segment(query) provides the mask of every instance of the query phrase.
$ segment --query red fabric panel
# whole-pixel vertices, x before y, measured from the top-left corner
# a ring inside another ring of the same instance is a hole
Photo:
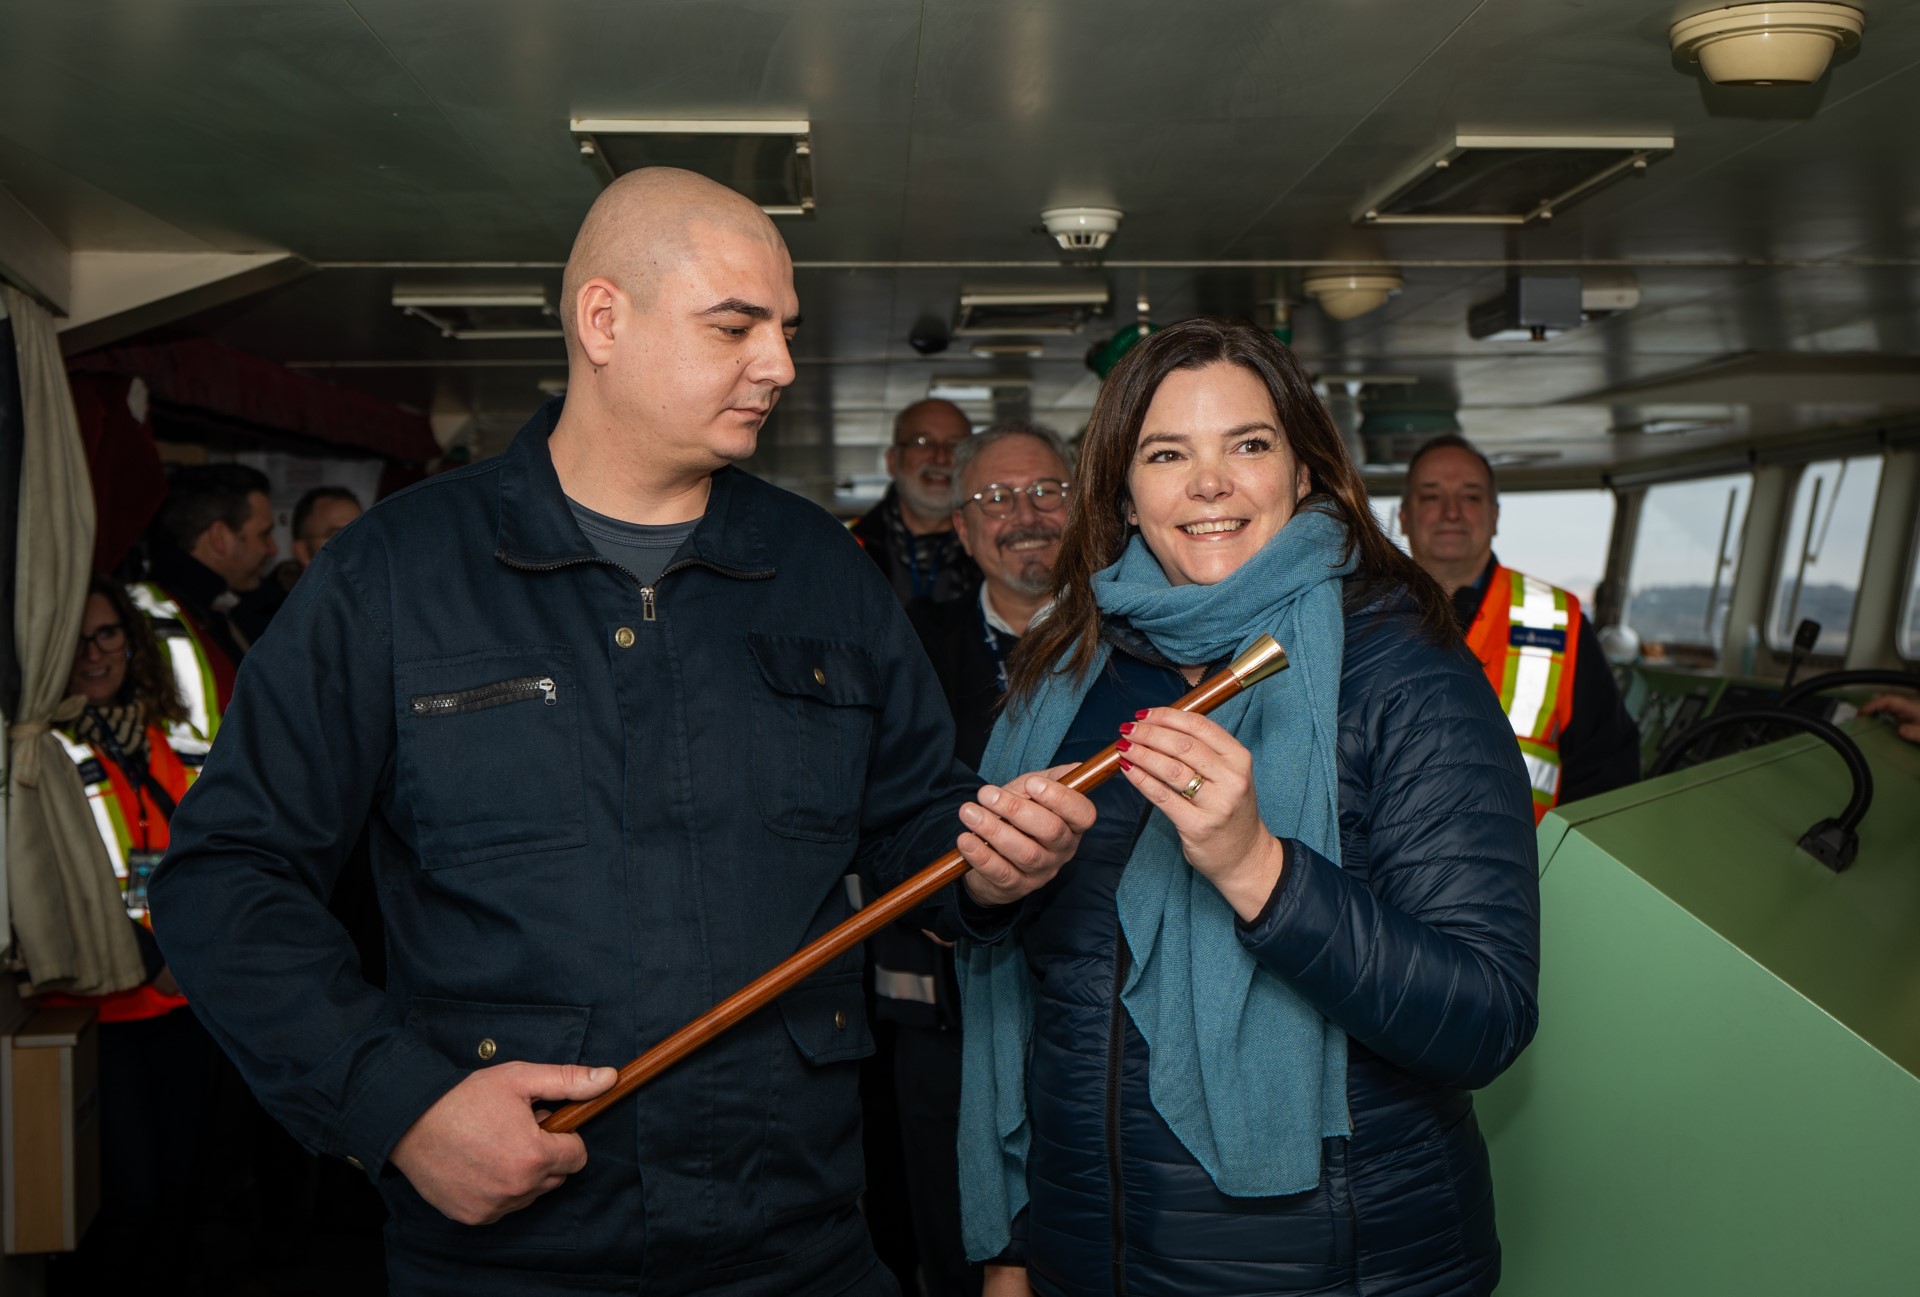
[[[133,379],[124,375],[101,373],[70,374],[70,385],[89,468],[97,519],[93,571],[111,572],[131,550],[157,512],[166,494],[165,473],[153,440],[151,423],[136,421],[126,399]]]
[[[156,399],[343,446],[352,447],[392,460],[423,463],[441,454],[424,415],[410,413],[389,402],[301,373],[198,337],[164,344],[109,348],[70,358],[69,373],[108,373],[145,378]]]

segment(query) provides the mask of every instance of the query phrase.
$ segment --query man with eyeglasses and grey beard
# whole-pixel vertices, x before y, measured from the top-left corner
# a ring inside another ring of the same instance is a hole
[[[1067,447],[1052,429],[1009,419],[960,444],[954,454],[952,526],[962,547],[979,567],[984,579],[976,597],[945,604],[915,604],[908,610],[942,684],[958,730],[957,755],[971,767],[978,764],[997,714],[996,705],[1007,687],[1005,660],[1019,639],[1051,603],[1053,570],[1065,521],[1064,493],[1070,473]]]
[[[953,453],[952,522],[956,538],[984,576],[976,596],[941,602],[921,599],[909,605],[909,616],[932,662],[956,724],[956,756],[977,767],[1007,686],[1006,661],[1021,636],[1050,606],[1070,472],[1068,450],[1053,430],[1019,421],[1005,421],[958,444]],[[968,1266],[960,1236],[956,1152],[960,1066],[959,1004],[950,949],[911,916],[872,940],[877,1016],[894,1026],[894,1079],[911,1212],[922,1274],[929,1297],[975,1297],[982,1283],[979,1266]]]
[[[949,516],[959,450],[972,438],[972,426],[965,413],[950,401],[931,397],[911,404],[898,414],[884,464],[892,482],[886,494],[850,530],[880,568],[903,606],[922,600],[940,603],[966,599],[974,593],[982,575],[960,546]]]

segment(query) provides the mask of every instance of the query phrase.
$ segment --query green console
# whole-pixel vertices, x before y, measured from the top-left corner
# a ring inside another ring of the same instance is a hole
[[[1804,830],[1843,807],[1851,786],[1840,758],[1812,737],[1786,739],[1562,808],[1539,828],[1543,916],[1540,1032],[1530,1050],[1477,1101],[1493,1160],[1505,1272],[1500,1292],[1518,1297],[1920,1294],[1920,751],[1877,722],[1846,723],[1870,763],[1876,789],[1853,867],[1837,875],[1795,848]]]

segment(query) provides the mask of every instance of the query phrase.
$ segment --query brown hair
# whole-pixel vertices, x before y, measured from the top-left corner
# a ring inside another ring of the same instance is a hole
[[[1248,322],[1215,318],[1196,318],[1156,331],[1127,352],[1102,385],[1082,442],[1054,580],[1054,610],[1022,639],[1011,663],[1010,700],[1030,696],[1065,655],[1064,669],[1081,678],[1092,667],[1102,618],[1093,593],[1092,576],[1119,559],[1133,532],[1125,520],[1129,501],[1128,478],[1145,415],[1160,384],[1172,373],[1222,363],[1240,366],[1260,379],[1270,395],[1286,442],[1310,473],[1310,492],[1301,507],[1320,507],[1341,520],[1348,530],[1348,554],[1357,552],[1358,566],[1347,582],[1347,607],[1354,607],[1384,595],[1405,592],[1417,606],[1422,630],[1438,643],[1459,637],[1449,601],[1434,580],[1385,536],[1370,510],[1365,485],[1307,372],[1288,347]]]
[[[138,700],[144,704],[147,722],[183,722],[188,720],[187,711],[179,696],[169,660],[161,652],[147,617],[133,606],[123,587],[96,573],[89,582],[88,595],[99,595],[108,601],[124,631],[128,649],[127,674],[115,702],[122,705]]]

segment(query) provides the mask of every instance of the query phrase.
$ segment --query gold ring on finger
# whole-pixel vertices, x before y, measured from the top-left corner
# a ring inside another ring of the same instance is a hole
[[[1190,802],[1194,801],[1195,797],[1206,781],[1204,777],[1196,772],[1190,782],[1180,791],[1180,795]]]

